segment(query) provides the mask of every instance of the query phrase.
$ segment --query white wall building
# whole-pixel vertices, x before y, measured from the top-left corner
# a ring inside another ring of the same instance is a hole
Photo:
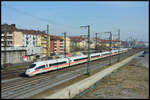
[[[27,55],[37,55],[41,56],[42,52],[42,47],[37,46],[37,35],[36,31],[30,30],[16,30],[18,31],[14,32],[14,39],[15,43],[14,41],[14,47],[19,47],[20,46],[25,47],[27,51]]]

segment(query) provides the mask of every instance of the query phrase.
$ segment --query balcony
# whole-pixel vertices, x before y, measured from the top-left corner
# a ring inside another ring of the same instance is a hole
[[[60,48],[64,48],[64,46],[60,46]]]
[[[12,41],[12,37],[11,39],[7,39],[7,41]]]
[[[61,48],[59,49],[63,51],[64,49],[65,48]]]
[[[1,37],[1,41],[4,41],[3,37],[2,39]]]
[[[14,36],[11,34],[7,34],[7,36]]]
[[[64,44],[64,42],[60,42],[60,44]]]
[[[42,47],[48,47],[46,45],[42,45]]]
[[[41,43],[47,43],[47,41],[41,41]]]
[[[61,54],[62,53],[65,52],[60,50]]]
[[[7,44],[7,46],[14,46],[11,44]]]
[[[64,45],[65,44],[61,44],[59,45],[63,47]]]
[[[1,44],[1,46],[4,46],[4,44]]]

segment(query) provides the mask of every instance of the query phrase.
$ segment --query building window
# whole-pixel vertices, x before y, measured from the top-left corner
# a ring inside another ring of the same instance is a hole
[[[37,38],[33,36],[33,40],[35,40]]]
[[[28,40],[28,37],[26,37],[26,40]]]

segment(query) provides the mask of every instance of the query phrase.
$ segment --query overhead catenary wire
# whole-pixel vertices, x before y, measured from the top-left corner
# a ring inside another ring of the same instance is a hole
[[[52,26],[52,24],[62,26],[60,27],[65,26],[67,26],[69,30],[69,28],[76,29],[78,29],[78,27],[76,27],[69,25],[64,24],[55,22],[49,19],[39,17],[29,13],[16,8],[9,6],[8,7],[5,3],[5,6],[3,3],[3,7],[4,5],[5,7],[14,11],[18,13],[23,14],[27,16],[29,16],[36,19],[37,20],[45,22],[50,22],[51,24]]]

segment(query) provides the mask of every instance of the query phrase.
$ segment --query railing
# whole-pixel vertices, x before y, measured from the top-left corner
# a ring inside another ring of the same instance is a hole
[[[3,37],[2,39],[1,37],[1,41],[4,41]]]
[[[64,42],[60,42],[60,44],[64,44]]]
[[[7,39],[7,41],[12,41],[12,39]]]
[[[12,34],[7,34],[7,36],[12,36]]]

